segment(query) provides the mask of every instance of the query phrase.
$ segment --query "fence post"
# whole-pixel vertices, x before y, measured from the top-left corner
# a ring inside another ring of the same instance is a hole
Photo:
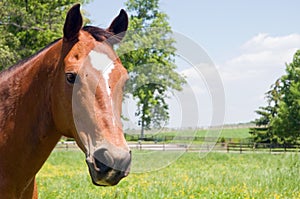
[[[240,141],[240,154],[242,154],[242,146]]]
[[[286,144],[285,143],[284,146],[284,150],[286,154],[287,148]]]
[[[227,143],[227,153],[229,153],[229,143]]]

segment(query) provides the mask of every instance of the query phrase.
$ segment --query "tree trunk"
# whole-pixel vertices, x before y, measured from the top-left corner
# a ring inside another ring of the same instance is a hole
[[[142,118],[141,127],[141,134],[140,139],[143,140],[144,140],[144,121]]]

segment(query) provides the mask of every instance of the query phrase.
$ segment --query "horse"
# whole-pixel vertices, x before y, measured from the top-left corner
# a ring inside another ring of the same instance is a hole
[[[100,186],[110,186],[118,184],[120,180],[129,174],[131,162],[131,152],[124,137],[121,121],[121,115],[123,88],[129,75],[113,49],[113,45],[121,41],[124,36],[128,26],[128,15],[123,9],[106,30],[92,26],[84,26],[79,4],[75,4],[68,12],[63,27],[63,37],[50,44],[33,56],[0,73],[0,197],[12,199],[17,198],[38,198],[35,176],[42,166],[62,136],[73,138],[86,157],[86,161],[93,184]]]

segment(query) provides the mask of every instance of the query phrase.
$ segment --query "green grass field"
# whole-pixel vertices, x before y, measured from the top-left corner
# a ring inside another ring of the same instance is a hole
[[[246,139],[251,137],[251,134],[249,134],[249,128],[243,127],[239,128],[224,128],[221,130],[209,130],[205,129],[189,130],[180,130],[157,132],[147,132],[145,137],[150,138],[154,137],[159,141],[169,142],[173,142],[177,139],[184,136],[186,142],[190,140],[189,138],[194,139],[194,142],[203,142],[203,141],[205,137],[212,138],[210,137],[217,138],[224,138],[228,143],[228,141],[233,142],[239,142]],[[138,131],[130,132],[132,131],[127,131],[127,141],[137,141],[140,136],[140,132]],[[178,139],[181,140],[183,139]]]
[[[229,138],[246,138],[252,136],[249,133],[249,128],[223,128],[220,134],[220,137]],[[201,137],[209,136],[209,134],[207,134],[207,130],[199,130],[196,132],[196,136]]]
[[[133,173],[121,181],[117,186],[111,187],[97,187],[92,185],[84,159],[83,153],[78,151],[54,151],[41,170],[38,174],[37,179],[40,198],[54,199],[63,198],[77,199],[114,198],[129,198],[136,199],[147,198],[151,199],[158,198],[178,199],[187,198],[226,198],[230,199],[237,198],[290,198],[300,198],[300,155],[284,154],[280,155],[260,154],[233,154],[211,153],[203,158],[199,158],[199,153],[186,153],[178,159],[172,164],[162,169],[155,171],[137,174]],[[142,152],[134,151],[133,156]],[[141,165],[138,161],[133,165]]]

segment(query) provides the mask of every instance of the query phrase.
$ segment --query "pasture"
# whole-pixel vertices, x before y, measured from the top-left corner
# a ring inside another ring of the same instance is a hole
[[[299,154],[284,154],[280,155],[260,154],[236,154],[210,153],[206,156],[200,159],[198,153],[185,153],[172,164],[162,169],[155,171],[143,173],[132,173],[115,187],[97,187],[92,185],[84,159],[84,154],[79,151],[59,151],[55,150],[51,155],[37,176],[37,180],[40,198],[54,199],[63,198],[90,199],[101,198],[164,198],[235,198],[300,198],[300,158]],[[133,151],[133,156],[141,152],[137,151]],[[140,165],[140,162],[133,162],[134,165]]]
[[[174,137],[180,138],[180,137],[184,140],[188,141],[189,140],[193,140],[194,143],[199,141],[201,143],[204,139],[206,137],[216,137],[223,138],[227,141],[231,141],[238,142],[241,140],[246,139],[251,137],[251,134],[249,134],[249,128],[243,127],[245,128],[240,128],[236,127],[238,128],[223,128],[220,133],[220,135],[210,135],[210,132],[206,129],[184,130],[164,131],[160,132],[159,129],[157,133],[154,129],[154,132],[147,132],[147,134],[145,134],[145,138],[148,138],[148,140],[155,140],[167,142],[174,142]],[[134,141],[134,142],[138,140],[140,136],[140,131],[126,130],[125,131],[126,135],[125,136],[128,142],[129,141]]]

